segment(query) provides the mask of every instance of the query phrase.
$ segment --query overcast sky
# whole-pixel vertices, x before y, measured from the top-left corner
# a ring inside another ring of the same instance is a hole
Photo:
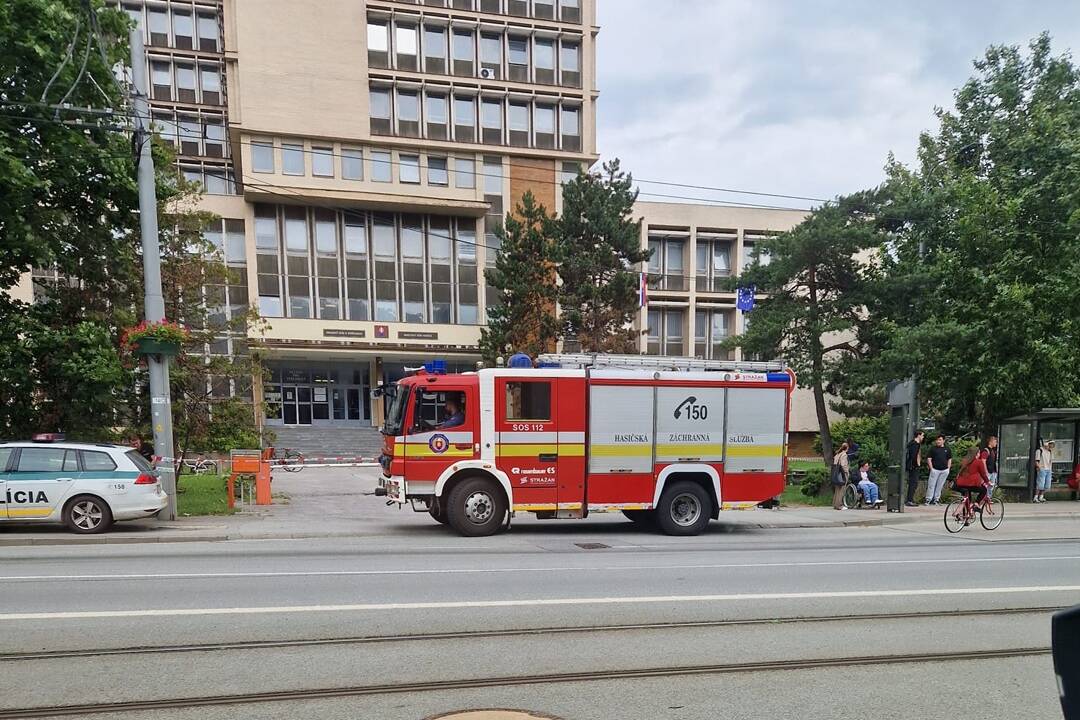
[[[883,166],[890,150],[903,162],[912,161],[919,131],[934,128],[933,106],[951,106],[953,91],[973,74],[972,62],[991,44],[1025,44],[1044,29],[1052,34],[1056,53],[1075,48],[1080,58],[1080,0],[910,0],[894,3],[859,0],[598,0],[598,145],[603,159],[618,157],[636,178],[826,198],[876,185],[883,179]],[[766,199],[641,183],[643,200],[663,200],[646,192],[773,203]]]

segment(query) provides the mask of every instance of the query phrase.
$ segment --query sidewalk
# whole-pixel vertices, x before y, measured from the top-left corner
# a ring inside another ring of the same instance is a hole
[[[376,468],[306,468],[298,473],[276,473],[272,484],[275,496],[285,495],[288,499],[271,506],[251,508],[233,515],[183,518],[170,522],[151,520],[117,523],[110,532],[100,535],[74,535],[57,526],[0,525],[0,546],[210,542],[246,540],[415,536],[419,525],[430,531],[435,523],[426,514],[386,506],[384,499],[373,496]],[[941,526],[943,507],[918,507],[894,514],[883,509],[836,511],[828,507],[788,507],[772,510],[755,509],[723,511],[718,522],[732,528],[762,529],[866,527],[917,524]],[[1061,501],[1042,504],[1007,504],[1006,522],[1071,519],[1080,522],[1080,502]],[[524,533],[537,523],[550,524],[557,521],[537,521],[529,515],[519,513],[512,525]],[[587,521],[590,525],[605,522],[620,528],[626,524],[618,513],[600,515]],[[577,527],[573,521],[562,521],[570,533]]]

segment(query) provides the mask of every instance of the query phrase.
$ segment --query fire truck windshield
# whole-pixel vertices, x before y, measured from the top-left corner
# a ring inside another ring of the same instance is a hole
[[[381,432],[386,435],[397,435],[401,432],[404,420],[405,412],[410,394],[410,387],[402,385],[395,385],[396,392],[394,395],[386,415],[386,419]]]

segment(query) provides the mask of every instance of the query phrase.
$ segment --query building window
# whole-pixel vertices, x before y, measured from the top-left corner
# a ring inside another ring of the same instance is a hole
[[[751,266],[756,262],[763,266],[769,265],[771,261],[769,254],[756,243],[765,237],[754,235],[755,240],[744,239],[743,248],[743,271]]]
[[[396,63],[397,68],[401,70],[416,71],[418,68],[417,53],[418,55],[417,29],[416,25],[405,24],[398,22],[395,28],[395,41]]]
[[[502,158],[495,156],[484,156],[482,170],[483,177],[484,199],[489,205],[488,213],[485,217],[484,240],[486,265],[494,265],[501,243],[498,232],[503,223],[503,215],[505,211],[503,190],[503,167]]]
[[[695,313],[695,340],[694,355],[699,358],[717,360],[730,360],[730,351],[724,349],[720,346],[728,336],[728,312],[723,310],[700,310]]]
[[[556,112],[554,106],[537,104],[534,109],[534,119],[535,146],[544,149],[554,149],[556,144]]]
[[[177,91],[176,96],[179,102],[193,103],[197,102],[196,77],[194,65],[183,63],[178,63],[175,65],[176,79],[176,87]]]
[[[533,13],[535,17],[542,19],[554,19],[554,0],[533,0]]]
[[[447,67],[447,28],[439,26],[425,25],[423,41],[425,71],[429,73],[442,74],[446,73]]]
[[[508,124],[510,145],[518,147],[528,147],[530,143],[530,132],[529,103],[510,101],[508,107]]]
[[[475,170],[475,160],[472,158],[457,157],[455,160],[455,186],[461,188],[472,189],[476,187]]]
[[[471,30],[454,28],[452,36],[453,74],[459,76],[473,77],[474,73],[475,52],[474,45],[475,33]]]
[[[369,20],[367,26],[368,58],[369,66],[375,68],[389,68],[389,31],[387,22],[373,21]]]
[[[305,154],[304,147],[301,145],[282,143],[283,174],[290,175],[304,175],[306,172]]]
[[[523,17],[527,16],[528,12],[528,0],[507,0],[507,13],[514,16]]]
[[[454,105],[453,109],[454,121],[454,139],[460,142],[476,142],[476,99],[471,97],[454,96]]]
[[[371,151],[372,169],[372,181],[377,182],[383,182],[387,183],[392,182],[392,164],[390,151]]]
[[[482,142],[489,144],[503,144],[502,115],[502,101],[497,99],[481,98],[481,118]]]
[[[419,156],[415,155],[400,154],[399,157],[399,181],[402,183],[420,183],[420,177]]]
[[[250,146],[252,158],[252,168],[253,172],[266,173],[272,173],[275,171],[274,162],[274,149],[272,143],[266,142],[252,142]]]
[[[155,60],[150,62],[151,68],[152,99],[157,100],[172,101],[172,89],[171,64],[166,61],[159,61]]]
[[[553,40],[545,38],[536,38],[534,42],[534,62],[535,82],[545,84],[555,84],[555,44]]]
[[[581,150],[580,108],[574,107],[563,106],[561,114],[561,129],[562,149],[576,152]]]
[[[370,122],[372,134],[392,135],[391,97],[390,90],[382,87],[371,87],[370,92]]]
[[[314,176],[330,177],[334,177],[334,153],[332,147],[312,147],[312,172]]]
[[[449,182],[447,159],[446,157],[436,157],[428,156],[428,185],[434,185],[447,186]]]
[[[671,309],[667,310],[649,310],[647,316],[647,353],[652,355],[681,356],[685,354],[683,340],[684,311],[680,309]]]
[[[456,9],[460,9],[464,10],[473,11],[475,8],[475,0],[452,0],[452,7]]]
[[[363,180],[363,154],[361,149],[343,148],[341,154],[341,173],[343,179],[352,180]]]
[[[176,47],[180,49],[194,49],[194,28],[192,16],[190,12],[183,12],[173,8],[172,16],[173,22],[174,43]]]
[[[725,291],[725,280],[730,274],[730,249],[735,238],[734,234],[728,239],[705,236],[699,234],[696,247],[696,285],[698,291],[707,292],[720,292]]]
[[[225,153],[225,128],[223,120],[206,118],[204,125],[204,143],[205,147],[204,151],[206,156],[218,158],[224,157]]]
[[[479,292],[476,250],[476,233],[474,221],[458,220],[458,225],[455,248],[457,259],[458,287],[458,323],[477,325],[479,321],[478,298]]]
[[[502,35],[490,33],[482,33],[480,41],[480,61],[481,69],[487,71],[488,79],[498,79],[502,78],[503,48]]]
[[[529,82],[529,39],[525,37],[519,37],[509,36],[507,44],[508,54],[508,73],[510,81]]]
[[[397,97],[398,134],[407,137],[420,137],[420,117],[419,96],[418,92],[398,90]]]
[[[395,235],[395,226],[393,216],[378,214],[373,217],[373,243],[374,253],[375,321],[395,322],[399,319],[397,296],[397,245]]]
[[[580,6],[580,0],[560,0],[560,18],[565,22],[578,23],[582,22]]]
[[[150,44],[156,46],[169,46],[169,21],[167,11],[163,9],[151,8],[147,8],[148,24],[150,32]]]
[[[448,139],[448,101],[446,95],[428,93],[426,97],[426,103],[425,113],[427,137],[431,139],[443,140]]]
[[[220,68],[216,65],[200,64],[200,80],[202,96],[202,103],[207,104],[222,105]]]
[[[560,57],[560,64],[561,84],[570,87],[581,87],[580,54],[580,45],[575,42],[569,42],[564,40],[561,44]]]
[[[684,256],[687,239],[679,237],[657,236],[649,236],[649,249],[653,251],[648,263],[649,287],[662,290],[683,291],[688,290],[688,281],[684,273]]]
[[[199,38],[199,46],[200,50],[210,52],[219,52],[220,48],[219,29],[216,15],[204,13],[200,12],[197,17],[197,27]]]

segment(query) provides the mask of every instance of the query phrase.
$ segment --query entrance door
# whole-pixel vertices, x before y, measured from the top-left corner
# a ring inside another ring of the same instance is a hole
[[[282,413],[283,423],[286,425],[293,425],[297,424],[297,403],[296,405],[297,390],[296,386],[283,386],[281,395]]]
[[[363,413],[363,407],[359,388],[348,388],[346,391],[346,401],[348,420],[353,421],[361,420],[365,419]]]
[[[312,425],[312,388],[307,386],[297,386],[297,424],[302,425]]]
[[[496,383],[496,430],[498,434],[496,449],[496,464],[509,478],[513,491],[515,508],[522,510],[557,510],[558,444],[558,433],[554,381],[550,379],[499,378]]]
[[[312,390],[310,386],[304,386],[284,385],[282,389],[282,416],[284,425],[312,425]]]

